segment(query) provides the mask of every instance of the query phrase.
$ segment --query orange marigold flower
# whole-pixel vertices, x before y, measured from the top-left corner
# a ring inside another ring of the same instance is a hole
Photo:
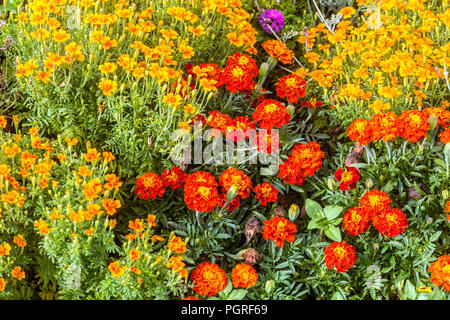
[[[92,162],[100,159],[100,153],[94,148],[89,148],[87,154],[84,154],[84,159],[89,162]]]
[[[438,123],[444,128],[446,128],[450,126],[450,111],[439,107],[427,107],[421,112],[424,114],[429,118],[431,115],[435,115],[438,119]]]
[[[91,180],[87,183],[85,183],[82,191],[85,196],[87,201],[91,201],[99,197],[98,193],[103,192],[103,189],[99,179],[97,178]]]
[[[255,269],[251,266],[245,263],[241,263],[243,264],[237,264],[232,271],[231,276],[232,283],[235,288],[240,287],[248,289],[248,288],[253,287],[256,283],[258,279],[258,274]]]
[[[183,300],[201,300],[198,298],[193,296],[189,296],[182,299]],[[1,282],[1,277],[0,280]]]
[[[268,40],[262,44],[263,47],[267,52],[270,56],[278,60],[284,64],[289,64],[291,63],[294,56],[294,52],[291,50],[287,48],[286,44],[280,41],[276,40]]]
[[[85,234],[89,236],[92,236],[94,233],[94,228],[92,227],[84,231]]]
[[[354,265],[357,259],[356,252],[355,248],[351,245],[347,244],[344,240],[340,242],[334,242],[328,246],[324,250],[325,254],[325,258],[326,268],[331,269],[336,268],[337,272],[344,272]]]
[[[362,145],[368,145],[372,140],[372,133],[373,129],[370,121],[363,119],[359,118],[355,120],[354,120],[350,126],[347,131],[347,134],[352,141],[357,141]]]
[[[0,128],[2,128],[2,129],[6,127],[7,123],[7,121],[5,117],[4,116],[0,116]]]
[[[147,218],[147,222],[148,222],[150,228],[152,227],[156,227],[156,216],[151,214],[149,214]]]
[[[102,155],[105,161],[105,162],[109,162],[115,159],[115,156],[110,152],[105,152],[107,151],[103,152],[102,151]]]
[[[450,143],[450,127],[448,128],[442,132],[439,136],[441,142],[445,144]]]
[[[136,185],[135,194],[140,198],[145,200],[150,199],[154,199],[158,196],[160,197],[164,194],[166,189],[164,185],[163,180],[156,173],[148,172],[136,179]]]
[[[257,106],[255,111],[252,115],[255,122],[259,122],[259,126],[264,129],[270,129],[275,126],[279,128],[284,124],[288,124],[291,117],[291,115],[286,111],[286,107],[281,103],[275,100],[269,99],[265,99]]]
[[[256,84],[253,79],[258,73],[258,69],[255,62],[253,58],[244,54],[236,53],[234,55],[228,58],[226,66],[222,73],[222,81],[226,86],[226,90],[236,94],[237,91],[246,92],[251,92]]]
[[[371,141],[376,141],[382,139],[387,142],[388,141],[393,140],[399,136],[399,133],[397,123],[399,117],[395,113],[390,112],[386,113],[380,113],[376,114],[372,117],[371,124]]]
[[[119,261],[115,261],[111,263],[110,263],[108,267],[108,269],[112,274],[113,276],[118,277],[122,276],[124,273],[126,269],[126,267],[121,267]]]
[[[261,184],[259,184],[254,187],[253,191],[255,194],[255,199],[259,200],[261,204],[261,205],[266,206],[268,202],[277,202],[278,198],[279,191],[272,185],[270,183],[264,182]]]
[[[0,277],[0,293],[2,290],[3,292],[6,286],[7,282],[4,278]],[[193,299],[188,299],[191,300],[195,300]],[[187,298],[186,300],[188,300]]]
[[[169,259],[168,263],[165,265],[169,268],[173,269],[173,271],[177,272],[181,272],[184,268],[186,263],[182,262],[182,256],[174,257],[176,256],[171,256]]]
[[[133,261],[140,259],[141,255],[141,251],[137,250],[133,248],[130,251],[130,260]]]
[[[158,235],[153,235],[151,239],[153,242],[158,241],[164,241],[164,238]]]
[[[117,209],[121,208],[121,205],[120,200],[106,199],[102,199],[102,205],[108,215],[114,215],[117,211]]]
[[[360,174],[358,169],[353,167],[345,166],[345,171],[341,168],[337,169],[334,175],[335,178],[340,182],[339,189],[342,190],[350,190],[355,188],[356,184],[359,180]]]
[[[229,168],[224,171],[219,177],[219,183],[227,192],[233,185],[237,185],[240,188],[237,195],[238,196],[243,199],[247,198],[250,194],[252,187],[252,182],[250,178],[241,170],[234,168]]]
[[[288,219],[283,217],[276,216],[268,220],[264,221],[263,234],[263,238],[266,240],[270,240],[275,242],[275,245],[282,247],[284,246],[284,241],[293,242],[295,239],[295,234],[297,230],[295,223],[291,223]]]
[[[437,286],[441,286],[442,285],[445,291],[450,291],[450,255],[444,255],[440,257],[439,256],[438,260],[432,263],[429,268],[428,271],[432,273],[431,278],[432,283]]]
[[[209,111],[209,116],[207,120],[208,125],[224,133],[226,133],[227,128],[231,126],[233,123],[233,119],[229,116],[226,114],[224,114],[217,110],[214,111],[210,112]]]
[[[406,217],[405,213],[401,210],[397,208],[390,208],[384,210],[373,216],[372,221],[373,226],[381,233],[388,237],[398,236],[401,232],[402,234],[408,226],[408,220]]]
[[[398,119],[398,125],[400,136],[405,139],[411,142],[417,142],[423,139],[427,136],[427,132],[429,127],[428,119],[426,115],[420,111],[416,110],[404,110]]]
[[[344,213],[343,222],[343,228],[351,235],[355,236],[359,233],[363,233],[366,232],[370,225],[370,212],[359,206],[355,208],[351,208]]]
[[[17,266],[11,271],[11,275],[15,278],[19,280],[19,281],[25,278],[25,273],[26,272],[22,271],[21,267]]]
[[[446,203],[446,207],[445,211],[446,213],[450,213],[450,201],[447,201]]]
[[[21,236],[20,234],[15,237],[14,237],[13,241],[17,246],[21,247],[25,247],[27,244],[22,235]]]
[[[117,90],[118,86],[117,82],[109,79],[102,79],[102,81],[98,84],[98,88],[102,90],[104,95],[109,96],[110,96]]]
[[[123,184],[123,182],[119,181],[119,177],[118,177],[114,174],[109,174],[105,175],[105,180],[108,181],[108,182],[104,184],[105,189],[112,191],[111,190],[120,188]]]
[[[221,269],[218,265],[207,262],[202,262],[191,274],[191,278],[195,285],[193,288],[194,291],[203,296],[214,296],[220,291],[224,290],[228,282],[225,271]]]
[[[48,225],[42,218],[34,222],[34,227],[38,228],[38,230],[41,234],[48,235],[53,228],[48,229]]]
[[[173,190],[177,189],[182,187],[186,178],[187,174],[182,170],[178,167],[174,166],[173,168],[167,169],[161,174],[161,178],[166,188],[169,187]]]
[[[377,189],[375,189],[365,193],[361,199],[360,204],[364,209],[370,211],[371,217],[376,214],[390,208],[390,204],[392,201],[387,193],[381,191]]]
[[[174,237],[172,240],[171,239],[167,245],[168,249],[171,251],[178,253],[182,253],[186,252],[186,245],[184,241],[180,237],[176,236],[178,237]]]
[[[305,87],[306,85],[306,81],[302,79],[302,78],[295,74],[290,74],[279,79],[276,85],[276,91],[278,97],[282,98],[286,97],[289,103],[297,103],[299,98],[304,98],[306,95],[306,91]]]
[[[189,209],[198,211],[203,212],[211,212],[216,206],[219,200],[219,196],[217,188],[218,184],[214,178],[209,172],[198,171],[194,173],[187,175],[184,188],[184,199]]]
[[[7,243],[6,242],[2,245],[0,245],[0,257],[6,256],[10,254],[11,248],[11,246]]]

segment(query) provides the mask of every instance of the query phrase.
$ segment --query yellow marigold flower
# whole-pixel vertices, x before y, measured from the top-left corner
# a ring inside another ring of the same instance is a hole
[[[7,282],[4,278],[0,277],[0,293],[2,290],[3,292],[6,286]]]
[[[0,257],[6,256],[10,254],[11,248],[11,246],[7,243],[6,242],[2,245],[0,245]]]
[[[342,9],[337,13],[342,15],[344,19],[347,19],[354,15],[356,12],[354,8],[352,7],[346,7]]]
[[[60,29],[62,30],[57,30],[52,33],[52,38],[57,42],[64,42],[70,39],[70,34],[64,30]]]
[[[103,73],[107,74],[110,73],[114,73],[116,71],[117,67],[118,66],[114,63],[110,62],[106,62],[103,64],[99,65],[98,70]]]
[[[379,113],[383,111],[389,110],[390,108],[390,103],[384,103],[379,100],[375,100],[372,104],[369,105],[369,109],[370,107],[375,113]]]
[[[2,115],[1,117],[0,115],[0,128],[2,128],[2,129],[6,127],[7,123],[7,122],[6,118]]]
[[[85,234],[89,236],[92,236],[94,232],[94,228],[92,227],[84,231]]]
[[[187,105],[183,107],[183,111],[190,114],[195,114],[197,110],[197,108],[193,105],[189,103],[188,105],[187,103]]]
[[[182,98],[180,95],[174,95],[173,93],[169,93],[163,97],[162,102],[166,104],[168,104],[176,108],[181,104]]]

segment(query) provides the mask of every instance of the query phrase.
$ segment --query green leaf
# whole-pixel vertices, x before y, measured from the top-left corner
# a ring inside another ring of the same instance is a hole
[[[307,229],[309,230],[319,228],[319,220],[311,220],[308,224]]]
[[[227,285],[223,292],[223,294],[228,295],[229,295],[233,288],[232,283],[231,281],[228,281]]]
[[[345,300],[345,299],[339,291],[336,291],[331,298],[331,300]]]
[[[241,300],[246,296],[247,292],[247,290],[245,289],[236,289],[232,291],[231,294],[228,295],[227,300]]]
[[[331,226],[326,230],[324,231],[325,235],[329,238],[334,241],[340,242],[342,240],[341,238],[341,234],[339,229],[333,226]]]
[[[326,216],[328,220],[332,220],[337,217],[339,216],[343,209],[343,207],[335,205],[331,206],[326,206],[324,209],[325,216]]]
[[[310,199],[307,199],[305,204],[305,208],[307,213],[312,219],[321,217],[322,207],[316,202]]]
[[[416,291],[414,286],[413,286],[409,280],[406,280],[405,287],[405,294],[408,299],[415,300],[416,296]]]

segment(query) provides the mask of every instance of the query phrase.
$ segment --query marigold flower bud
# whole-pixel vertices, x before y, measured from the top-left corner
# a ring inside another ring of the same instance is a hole
[[[272,292],[275,286],[275,284],[274,280],[268,280],[270,281],[266,281],[265,286],[265,291],[268,293]]]
[[[366,180],[365,185],[367,189],[371,189],[373,187],[373,183],[372,178],[371,180],[370,178]]]
[[[444,200],[447,200],[449,198],[449,194],[448,190],[444,189],[442,192],[442,196]]]
[[[239,185],[234,185],[232,186],[231,186],[227,193],[227,202],[231,202],[237,195],[239,191],[240,187]]]
[[[334,178],[332,177],[330,177],[327,181],[327,185],[330,190],[334,190],[336,186],[336,183]]]
[[[288,215],[291,222],[295,221],[295,220],[298,216],[300,212],[300,211],[299,207],[295,204],[292,204],[290,208],[289,207]]]
[[[294,115],[295,111],[295,107],[291,104],[289,104],[286,108],[286,112],[287,112],[292,116]]]
[[[267,73],[269,69],[269,64],[266,62],[265,62],[261,64],[259,70],[259,75],[258,73],[259,80],[263,79],[264,77]]]

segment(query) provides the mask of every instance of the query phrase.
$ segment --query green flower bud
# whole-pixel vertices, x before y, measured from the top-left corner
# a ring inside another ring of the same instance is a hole
[[[266,281],[265,286],[265,291],[268,293],[272,292],[275,286],[275,284],[274,280],[268,280],[270,281]]]
[[[289,104],[286,109],[286,113],[287,112],[292,116],[294,115],[295,111],[295,107],[291,104]]]
[[[336,182],[334,178],[332,177],[330,177],[327,181],[327,185],[330,190],[334,190],[336,186]]]
[[[292,204],[288,212],[288,216],[291,222],[295,221],[295,220],[298,216],[300,212],[300,208],[296,204]]]
[[[262,63],[259,69],[259,76],[258,74],[259,79],[262,79],[267,73],[269,68],[269,64],[267,62],[263,62],[265,63]]]
[[[429,126],[430,131],[432,131],[436,128],[438,124],[438,120],[439,120],[437,116],[435,114],[431,114],[428,120],[430,125],[430,128]]]
[[[231,187],[230,188],[227,193],[227,197],[226,199],[227,203],[231,202],[237,195],[239,191],[240,187],[240,186],[235,184]]]
[[[371,189],[373,186],[374,185],[372,180],[370,178],[366,180],[365,185],[367,189]]]
[[[442,192],[442,196],[444,200],[447,200],[449,198],[449,194],[448,190],[444,189]]]

